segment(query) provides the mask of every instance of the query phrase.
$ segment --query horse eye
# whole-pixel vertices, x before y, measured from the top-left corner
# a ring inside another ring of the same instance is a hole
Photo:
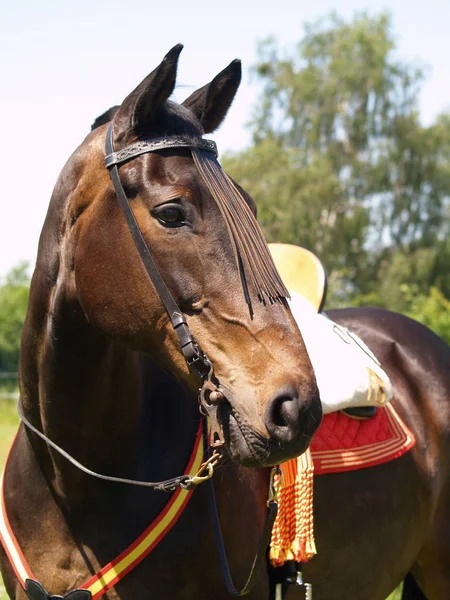
[[[158,220],[161,224],[167,227],[181,227],[186,224],[185,220],[185,216],[182,208],[176,205],[164,205],[154,210],[154,214]]]

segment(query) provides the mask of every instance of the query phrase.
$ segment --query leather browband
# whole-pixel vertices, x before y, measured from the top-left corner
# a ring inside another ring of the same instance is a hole
[[[200,138],[189,138],[181,136],[173,136],[169,138],[163,137],[140,141],[126,147],[116,152],[112,152],[105,157],[105,166],[109,168],[114,165],[117,165],[132,159],[142,154],[166,149],[183,148],[194,148],[205,151],[212,152],[217,158],[218,154],[217,146],[215,142],[211,140]]]

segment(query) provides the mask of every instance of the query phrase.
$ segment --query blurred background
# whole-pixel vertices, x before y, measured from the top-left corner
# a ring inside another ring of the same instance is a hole
[[[425,323],[450,342],[450,116],[449,38],[450,4],[445,0],[361,0],[300,2],[287,0],[250,2],[231,0],[223,3],[171,1],[167,9],[150,2],[62,2],[43,0],[38,3],[9,3],[3,7],[0,23],[2,140],[0,150],[2,176],[0,208],[0,387],[4,398],[16,398],[19,342],[38,239],[53,187],[64,162],[89,131],[94,118],[121,100],[152,70],[175,43],[184,43],[175,98],[178,102],[212,78],[234,58],[242,58],[244,73],[241,88],[225,123],[215,135],[223,165],[256,200],[261,223],[269,240],[299,244],[317,253],[329,271],[330,289],[326,307],[350,305],[377,305],[407,314]],[[5,446],[15,425],[15,417],[5,413],[0,440]]]

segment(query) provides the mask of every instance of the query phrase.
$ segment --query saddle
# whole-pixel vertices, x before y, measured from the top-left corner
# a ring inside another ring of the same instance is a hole
[[[303,455],[281,464],[283,477],[278,496],[279,511],[274,524],[269,552],[269,560],[278,582],[276,589],[280,592],[282,584],[291,583],[303,584],[306,598],[311,598],[311,586],[303,583],[298,572],[298,566],[309,561],[316,553],[313,512],[314,476],[357,470],[382,464],[402,455],[414,446],[416,440],[389,403],[393,395],[390,381],[374,354],[357,335],[331,320],[323,311],[327,288],[327,273],[321,261],[309,250],[288,244],[269,244],[274,261],[290,294],[290,307],[299,327],[315,373],[322,403],[324,417],[312,440],[310,447]],[[286,569],[293,569],[294,575],[287,573]],[[382,411],[376,407],[386,405]]]
[[[301,331],[315,371],[324,406],[324,412],[331,412],[341,410],[350,417],[358,419],[368,419],[376,415],[378,405],[382,405],[389,401],[392,395],[389,379],[376,358],[360,338],[345,328],[333,323],[323,312],[327,291],[327,273],[323,264],[315,254],[304,248],[289,244],[275,243],[269,245],[272,256],[283,281],[291,294],[291,309]],[[336,398],[340,393],[341,399]],[[331,398],[331,402],[326,401]]]
[[[278,243],[270,243],[268,245],[276,266],[285,285],[290,292],[295,292],[304,298],[313,306],[317,313],[321,313],[326,299],[328,285],[327,274],[325,267],[318,257],[312,252],[304,248],[290,244]]]

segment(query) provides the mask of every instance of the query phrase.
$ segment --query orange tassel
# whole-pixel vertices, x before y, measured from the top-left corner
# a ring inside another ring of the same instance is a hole
[[[313,510],[313,488],[314,466],[309,448],[304,454],[281,465],[283,476],[283,482],[278,493],[278,513],[273,528],[270,547],[269,556],[272,565],[276,567],[282,566],[286,561],[307,562],[316,554],[316,549],[314,537]]]

